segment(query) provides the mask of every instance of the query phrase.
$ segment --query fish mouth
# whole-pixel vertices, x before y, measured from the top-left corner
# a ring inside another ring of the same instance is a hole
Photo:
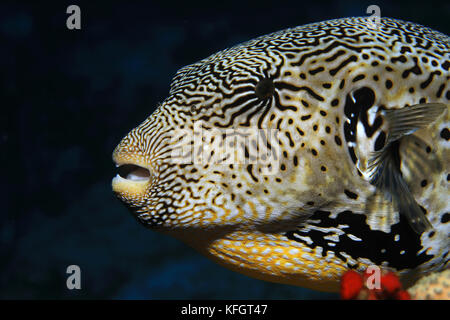
[[[131,181],[149,181],[149,180],[151,176],[149,169],[146,168],[138,165],[132,164],[124,164],[117,167],[117,174],[120,178]]]
[[[115,161],[116,165],[117,172],[116,176],[112,179],[112,188],[114,193],[123,197],[133,197],[140,196],[144,195],[149,185],[153,179],[153,175],[151,170],[145,166],[133,163],[124,163]]]

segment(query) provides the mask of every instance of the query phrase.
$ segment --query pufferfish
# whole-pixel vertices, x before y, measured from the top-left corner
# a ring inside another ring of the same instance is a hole
[[[146,120],[127,134],[113,152],[113,159],[119,172],[112,182],[113,192],[145,226],[180,239],[224,267],[261,280],[300,286],[323,291],[338,291],[341,275],[348,269],[363,270],[372,265],[395,270],[406,283],[420,274],[448,268],[450,239],[449,154],[450,48],[448,36],[420,25],[383,17],[375,27],[364,17],[351,17],[309,24],[266,35],[224,50],[180,69],[174,76],[168,96]]]

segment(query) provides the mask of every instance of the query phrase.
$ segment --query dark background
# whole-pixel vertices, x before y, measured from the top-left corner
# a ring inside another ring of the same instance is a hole
[[[17,299],[79,298],[124,299],[220,298],[227,299],[296,299],[337,298],[337,294],[327,294],[300,288],[257,281],[219,267],[179,241],[141,227],[112,195],[110,181],[115,174],[111,154],[115,146],[127,132],[146,118],[167,95],[171,78],[180,67],[201,59],[217,51],[254,37],[289,27],[322,20],[347,16],[366,15],[366,8],[373,3],[380,6],[382,15],[416,22],[450,34],[450,1],[297,1],[290,3],[262,1],[251,2],[228,0],[218,4],[211,0],[202,2],[150,1],[137,2],[89,1],[65,1],[26,3],[0,3],[0,201],[0,298]],[[82,273],[82,289],[70,291],[66,287],[66,267],[72,264],[80,265]],[[81,30],[67,30],[66,25],[66,7],[75,3],[81,7]]]

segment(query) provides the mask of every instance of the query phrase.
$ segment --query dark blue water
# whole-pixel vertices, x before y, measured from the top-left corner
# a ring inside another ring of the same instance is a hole
[[[164,5],[149,1],[140,4],[112,3],[108,1],[38,3],[30,4],[15,2],[0,4],[0,159],[1,163],[0,266],[0,298],[170,299],[198,298],[251,299],[297,299],[336,298],[337,295],[257,281],[230,271],[216,265],[178,241],[146,229],[137,223],[111,193],[110,182],[115,173],[111,160],[112,150],[127,132],[146,118],[167,95],[171,78],[177,69],[237,43],[284,28],[321,20],[356,15],[364,15],[368,4],[379,4],[382,15],[418,22],[449,34],[450,8],[448,1],[345,1],[297,1],[281,6],[278,1],[261,1],[249,2],[229,0],[219,5],[207,0],[199,3],[166,1]],[[66,29],[66,9],[69,4],[78,4],[82,10],[81,30],[75,31]],[[81,267],[81,290],[68,290],[66,286],[66,267],[73,264]]]

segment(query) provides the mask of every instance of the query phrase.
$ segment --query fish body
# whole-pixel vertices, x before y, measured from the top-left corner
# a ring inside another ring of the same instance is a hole
[[[112,183],[114,193],[143,225],[180,239],[223,266],[258,279],[328,291],[338,291],[340,276],[349,268],[361,271],[371,264],[395,270],[407,281],[423,273],[447,268],[449,259],[449,147],[450,56],[448,36],[420,25],[389,18],[381,18],[378,28],[373,28],[366,17],[355,17],[314,23],[266,35],[222,51],[179,70],[173,79],[169,94],[153,114],[128,134],[114,150],[113,159],[120,171]],[[424,223],[413,224],[416,218]]]

